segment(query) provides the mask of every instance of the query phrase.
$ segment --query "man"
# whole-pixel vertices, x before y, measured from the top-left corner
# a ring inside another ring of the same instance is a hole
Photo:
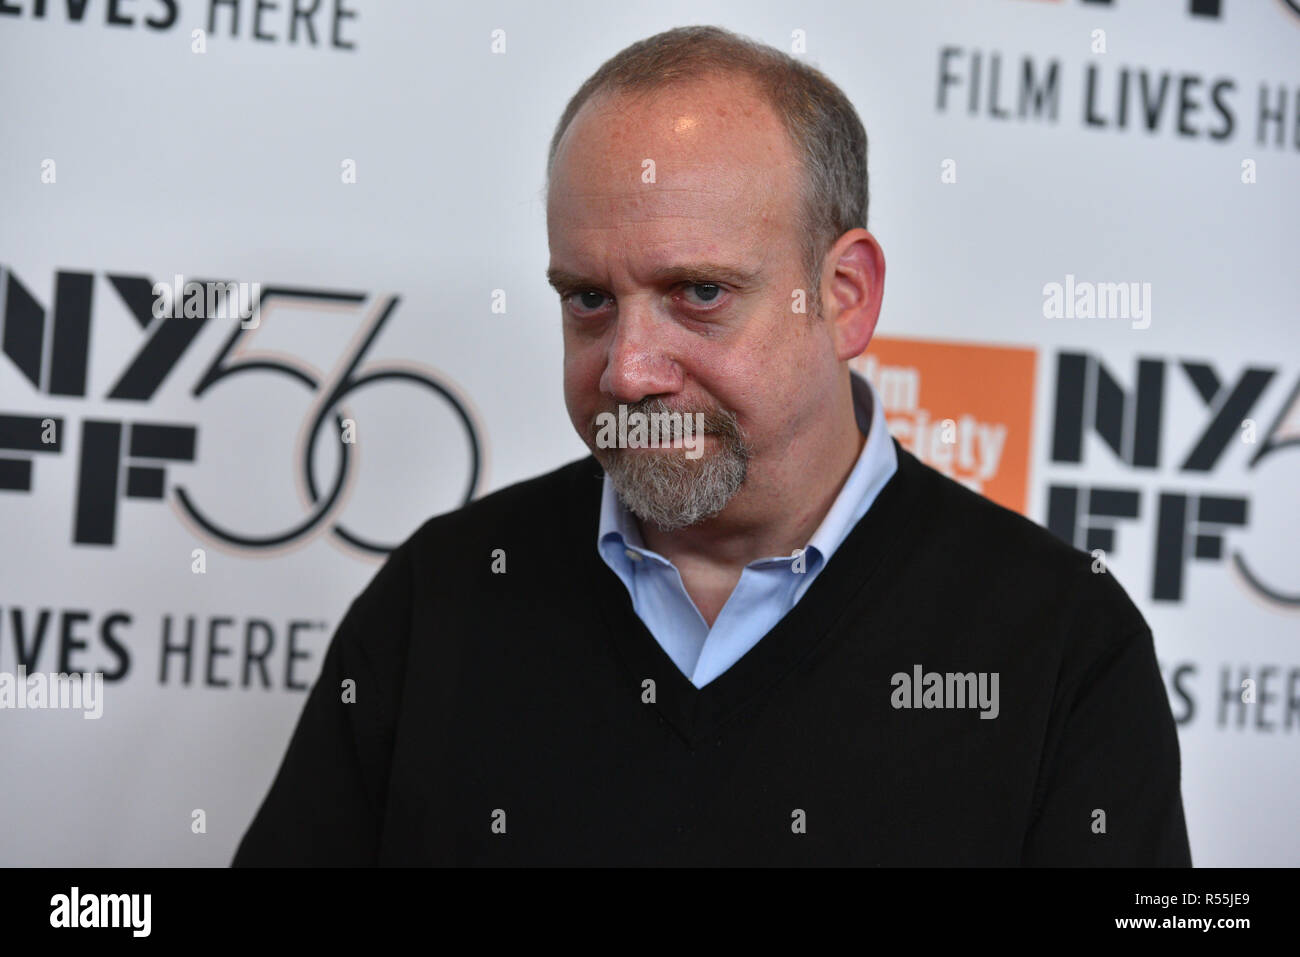
[[[850,103],[820,72],[717,28],[686,28],[641,41],[609,61],[577,92],[556,129],[548,172],[549,278],[560,294],[566,407],[593,455],[429,521],[394,552],[339,626],[273,787],[238,850],[235,864],[526,864],[1189,865],[1176,734],[1146,622],[1111,575],[1092,573],[1090,557],[922,464],[889,436],[877,396],[847,365],[869,345],[881,306],[885,259],[866,226],[866,135]],[[648,448],[624,424],[667,413],[674,423],[668,443]]]

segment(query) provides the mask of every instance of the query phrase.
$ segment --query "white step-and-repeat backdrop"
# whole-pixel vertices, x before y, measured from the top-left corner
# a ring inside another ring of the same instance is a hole
[[[920,457],[1099,555],[1151,622],[1182,746],[1184,800],[1196,864],[1300,865],[1300,267],[1300,4],[1291,0],[961,0],[458,4],[391,0],[1,0],[0,23],[0,693],[0,864],[226,864],[270,783],[335,625],[387,551],[429,516],[586,454],[563,409],[558,306],[547,285],[543,177],[548,138],[568,98],[600,63],[631,42],[676,25],[713,22],[789,51],[822,68],[855,102],[871,139],[872,228],[890,263],[879,337],[857,364],[881,389],[893,433]],[[103,673],[83,689],[82,708],[35,708],[34,686],[64,672]],[[188,281],[232,282],[211,306],[259,305],[255,319],[186,316]]]

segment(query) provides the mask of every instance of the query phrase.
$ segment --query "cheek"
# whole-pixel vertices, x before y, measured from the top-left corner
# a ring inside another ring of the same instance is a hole
[[[599,354],[587,343],[570,342],[566,340],[563,364],[563,375],[566,392],[580,393],[598,391],[599,380],[602,373]]]
[[[563,383],[566,406],[575,425],[586,422],[597,411],[601,401],[599,386],[602,369],[599,352],[588,343],[575,342],[566,337],[563,365]]]

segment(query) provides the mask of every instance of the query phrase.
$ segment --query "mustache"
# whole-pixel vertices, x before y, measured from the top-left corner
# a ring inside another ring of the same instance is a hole
[[[647,415],[676,415],[684,419],[688,417],[693,421],[696,413],[703,413],[703,434],[710,434],[737,442],[742,441],[744,436],[735,413],[717,406],[685,410],[672,408],[664,400],[657,398],[647,398],[635,403],[622,404],[629,416],[636,413]],[[597,411],[588,422],[588,432],[593,435],[598,431],[600,418],[605,415],[618,416],[619,405]]]

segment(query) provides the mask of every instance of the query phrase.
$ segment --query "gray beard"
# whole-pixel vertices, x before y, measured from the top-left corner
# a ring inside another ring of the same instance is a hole
[[[745,481],[752,450],[744,438],[733,413],[714,411],[705,414],[705,434],[714,435],[718,448],[695,459],[688,459],[680,448],[650,452],[638,452],[615,448],[594,448],[593,452],[608,476],[623,505],[639,519],[667,532],[691,526],[721,512],[740,489]],[[629,409],[648,413],[672,411],[659,400],[647,400]]]

